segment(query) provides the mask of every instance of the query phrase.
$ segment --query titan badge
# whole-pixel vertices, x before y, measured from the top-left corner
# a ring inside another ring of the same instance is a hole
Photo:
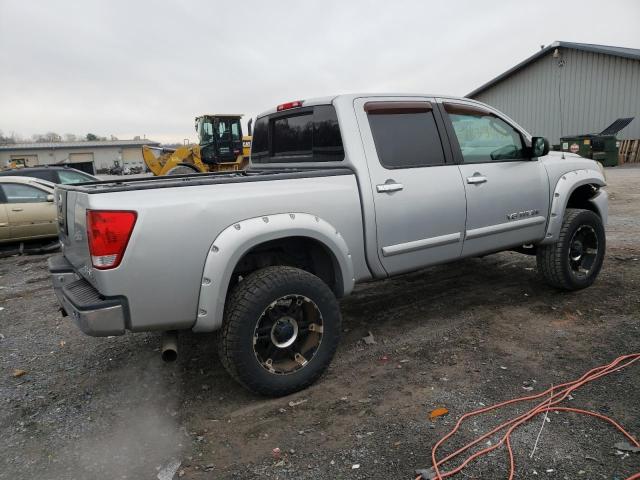
[[[507,220],[515,220],[534,216],[539,214],[539,210],[538,209],[534,209],[532,210],[526,210],[518,212],[511,213],[506,215]]]

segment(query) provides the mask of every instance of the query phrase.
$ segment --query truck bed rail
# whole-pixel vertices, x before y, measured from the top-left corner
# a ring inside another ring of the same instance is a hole
[[[237,183],[282,180],[302,178],[327,177],[331,176],[350,175],[354,173],[350,168],[339,168],[313,169],[251,170],[232,172],[199,173],[180,175],[124,179],[115,181],[111,180],[62,185],[57,186],[66,190],[93,194],[163,188],[172,188],[188,186]]]

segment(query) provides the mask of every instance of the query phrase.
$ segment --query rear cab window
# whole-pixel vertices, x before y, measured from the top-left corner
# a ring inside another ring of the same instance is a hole
[[[317,105],[310,107],[302,107],[275,113],[258,118],[254,127],[251,156],[252,162],[258,164],[306,162],[329,162],[342,161],[344,157],[344,150],[335,108],[331,105]]]

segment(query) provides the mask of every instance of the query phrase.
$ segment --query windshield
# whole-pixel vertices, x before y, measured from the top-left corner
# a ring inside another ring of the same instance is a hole
[[[59,183],[64,184],[72,184],[86,182],[94,181],[96,179],[89,175],[82,173],[78,171],[70,170],[59,170],[58,173],[59,179]]]

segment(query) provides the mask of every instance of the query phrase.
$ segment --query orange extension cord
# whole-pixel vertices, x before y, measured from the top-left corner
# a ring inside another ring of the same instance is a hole
[[[510,438],[511,434],[516,428],[540,414],[551,411],[578,413],[595,417],[610,423],[628,439],[635,447],[640,447],[640,443],[620,425],[612,419],[596,412],[575,408],[557,406],[575,390],[590,382],[620,370],[640,360],[640,352],[619,357],[609,364],[592,369],[577,380],[554,386],[538,394],[513,399],[467,413],[461,417],[451,431],[438,441],[434,446],[431,453],[432,467],[438,480],[455,475],[468,465],[471,461],[500,447],[503,443],[506,444],[510,467],[509,480],[513,480],[515,473],[515,463]],[[436,460],[436,451],[451,437],[456,433],[463,422],[467,419],[512,404],[538,399],[549,396],[530,410],[500,425],[440,460]],[[446,472],[441,472],[439,467],[466,451],[475,445],[503,429],[507,429],[498,443],[475,453],[471,455],[458,466]],[[629,480],[640,480],[640,471],[626,479]],[[419,475],[416,480],[423,478]]]

